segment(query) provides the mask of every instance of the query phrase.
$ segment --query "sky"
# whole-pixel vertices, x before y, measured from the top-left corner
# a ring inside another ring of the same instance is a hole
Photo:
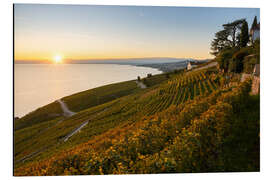
[[[260,19],[260,12],[258,8],[229,8],[173,7],[137,6],[104,6],[82,5],[55,5],[33,4],[15,4],[14,9],[14,48],[15,60],[52,60],[55,56],[70,60],[111,59],[137,58],[156,57],[187,58],[201,59],[212,58],[210,54],[210,44],[216,32],[222,29],[222,24],[230,22],[245,17],[250,27],[255,15]]]

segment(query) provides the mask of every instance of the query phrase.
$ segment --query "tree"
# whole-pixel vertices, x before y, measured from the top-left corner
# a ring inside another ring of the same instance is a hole
[[[241,19],[225,24],[223,24],[223,27],[224,29],[220,31],[215,34],[215,37],[211,43],[211,50],[212,50],[211,54],[217,56],[218,56],[219,52],[220,52],[224,49],[231,48],[229,47],[234,47],[238,46],[240,39],[240,32],[242,25],[245,20],[246,19]]]
[[[226,30],[228,34],[232,41],[232,47],[238,46],[237,45],[237,36],[243,23],[246,20],[244,19],[241,19],[234,21],[230,23],[224,24],[223,25],[225,32]]]
[[[219,65],[219,68],[224,70],[225,74],[230,68],[229,67],[230,62],[232,59],[234,53],[237,52],[238,48],[230,48],[222,50],[216,58],[217,61]]]
[[[229,67],[229,71],[232,72],[241,73],[243,71],[243,67],[244,65],[243,61],[246,56],[250,54],[250,49],[248,48],[243,48],[241,49],[235,53],[233,55],[230,61]]]
[[[231,47],[231,43],[232,43],[228,38],[229,35],[228,32],[229,31],[223,30],[220,31],[215,34],[215,37],[211,43],[211,50],[212,50],[211,54],[217,56],[219,52],[226,48]]]
[[[240,47],[246,47],[249,40],[248,25],[246,21],[247,20],[244,20],[241,28],[240,41]]]

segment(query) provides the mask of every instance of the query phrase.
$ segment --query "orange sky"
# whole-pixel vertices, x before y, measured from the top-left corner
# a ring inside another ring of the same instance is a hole
[[[15,4],[14,19],[15,60],[52,60],[57,55],[61,56],[65,59],[81,60],[88,59],[138,58],[155,57],[189,58],[200,59],[213,58],[210,54],[210,45],[215,33],[222,28],[222,24],[241,18],[246,18],[249,23],[253,20],[254,15],[259,15],[259,9],[253,8],[201,8],[167,7],[114,6],[68,5],[50,5],[28,4]]]

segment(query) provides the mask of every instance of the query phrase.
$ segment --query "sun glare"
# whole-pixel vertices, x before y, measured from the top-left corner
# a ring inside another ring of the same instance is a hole
[[[54,62],[57,63],[61,63],[62,61],[62,57],[58,55],[54,57]]]

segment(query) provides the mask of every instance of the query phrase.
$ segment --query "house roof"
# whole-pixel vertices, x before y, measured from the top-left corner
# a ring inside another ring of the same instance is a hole
[[[250,31],[255,30],[260,30],[260,23],[256,24],[258,25],[253,26],[250,30]]]

